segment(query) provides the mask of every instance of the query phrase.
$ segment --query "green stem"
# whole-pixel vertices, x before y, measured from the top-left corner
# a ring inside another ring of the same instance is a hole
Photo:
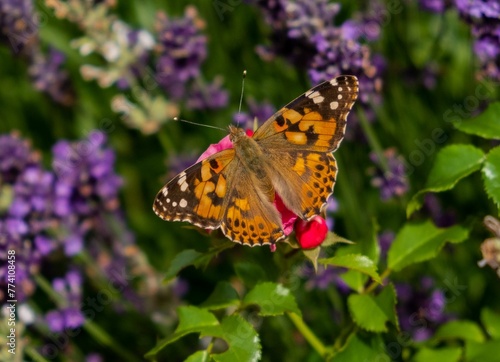
[[[286,313],[290,319],[295,326],[312,347],[316,350],[321,357],[324,357],[326,353],[326,348],[320,340],[316,336],[307,325],[306,325],[301,317],[295,313],[291,312]]]
[[[108,333],[91,320],[87,319],[84,324],[83,327],[95,340],[111,349],[124,360],[132,362],[139,361],[132,353],[117,343],[115,341]],[[39,275],[34,275],[34,278],[37,284],[54,302],[59,307],[64,307],[65,303],[64,298],[57,293],[43,276]]]
[[[30,357],[30,359],[36,362],[48,362],[50,361],[46,359],[32,346],[25,346],[24,351],[26,354],[26,355]]]
[[[364,110],[359,106],[357,113],[359,120],[361,126],[366,136],[371,149],[375,152],[383,170],[384,170],[384,173],[390,171],[388,165],[387,161],[380,143],[375,133],[371,124],[367,119]]]
[[[124,360],[132,362],[139,361],[141,360],[137,358],[129,351],[122,346],[115,342],[115,340],[104,330],[91,320],[86,320],[83,327],[95,340],[104,345],[108,347],[112,350]]]
[[[376,287],[380,285],[380,284],[374,281],[372,281],[370,285],[363,291],[363,294],[368,294],[372,292]],[[391,273],[391,271],[388,267],[380,276],[382,283]]]
[[[64,304],[64,298],[60,296],[57,292],[54,291],[50,283],[42,276],[38,274],[33,275],[37,285],[45,292],[56,305],[61,306]]]

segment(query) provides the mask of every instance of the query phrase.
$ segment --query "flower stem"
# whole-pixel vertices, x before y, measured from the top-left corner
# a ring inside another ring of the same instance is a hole
[[[378,282],[372,281],[370,285],[363,291],[363,294],[368,294],[372,292],[379,284]],[[380,276],[382,282],[390,275],[391,271],[388,267]]]
[[[132,353],[122,346],[117,343],[108,333],[91,320],[86,319],[84,323],[83,328],[98,342],[108,347],[121,357],[122,360],[131,362],[140,361]],[[34,275],[34,278],[37,284],[55,303],[59,307],[64,307],[64,299],[55,291],[47,280],[42,275]],[[75,331],[75,337],[77,334]]]
[[[304,322],[302,318],[298,314],[291,312],[286,313],[290,319],[295,326],[312,347],[323,357],[326,353],[326,348],[324,345]]]
[[[364,110],[360,107],[358,107],[357,115],[361,126],[371,148],[376,154],[384,173],[389,172],[389,167],[385,156],[383,150],[370,122],[369,123],[367,119]]]

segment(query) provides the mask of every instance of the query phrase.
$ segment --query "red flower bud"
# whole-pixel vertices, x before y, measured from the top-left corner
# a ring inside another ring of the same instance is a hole
[[[320,245],[325,239],[328,231],[328,227],[326,221],[321,216],[317,216],[309,221],[305,221],[299,218],[295,224],[295,231],[297,240],[300,245],[303,249],[311,249],[316,247]]]

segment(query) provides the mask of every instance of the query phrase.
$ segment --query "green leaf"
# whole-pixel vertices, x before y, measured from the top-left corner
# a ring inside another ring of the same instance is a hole
[[[220,326],[220,333],[218,337],[223,338],[229,346],[227,350],[220,354],[212,354],[211,356],[214,361],[222,362],[251,361],[257,361],[261,359],[261,347],[259,337],[257,333],[249,322],[248,322],[239,315],[231,315],[223,320]]]
[[[244,282],[245,286],[249,289],[253,288],[257,283],[265,281],[267,279],[266,274],[263,268],[259,265],[255,263],[247,262],[237,262],[234,267],[236,275]]]
[[[495,312],[488,308],[483,308],[481,311],[481,321],[487,333],[494,339],[500,339],[500,314]]]
[[[447,228],[437,228],[430,220],[425,222],[416,224],[406,224],[399,232],[396,236],[388,252],[388,267],[394,271],[398,271],[412,264],[428,260],[436,256],[447,241],[454,243],[462,242],[468,238],[468,230],[458,225]]]
[[[198,351],[188,357],[184,362],[208,362],[209,360],[209,353],[205,350],[201,350],[203,351]]]
[[[188,266],[193,264],[193,263],[198,257],[203,254],[192,249],[188,249],[184,250],[175,256],[169,268],[166,273],[164,281],[168,281],[174,277],[184,268]]]
[[[391,361],[392,359],[387,355],[384,343],[380,334],[365,336],[362,337],[356,334],[350,336],[344,345],[341,351],[340,351],[331,358],[330,361],[335,362],[370,361]]]
[[[373,278],[376,282],[381,283],[381,279],[377,272],[377,267],[371,259],[366,256],[358,254],[351,254],[347,255],[337,256],[331,258],[323,259],[318,260],[321,264],[347,268],[353,270],[355,270],[364,274],[368,275]]]
[[[240,304],[240,300],[238,294],[231,285],[230,283],[226,282],[219,282],[216,286],[214,290],[211,294],[199,307],[212,310],[222,309],[231,306],[236,306]]]
[[[459,320],[455,321],[452,321],[440,326],[432,338],[434,340],[446,340],[453,339],[468,340],[481,343],[484,342],[485,338],[484,334],[480,327],[475,323],[471,321],[463,320]]]
[[[490,139],[500,139],[500,102],[495,102],[489,104],[487,109],[477,116],[470,120],[462,122],[455,122],[455,128],[465,133],[479,136],[483,138]]]
[[[494,202],[499,209],[500,207],[500,145],[490,151],[486,156],[486,160],[482,169],[482,173],[485,189],[488,195]],[[500,119],[500,115],[498,118]]]
[[[348,299],[348,306],[354,321],[359,327],[371,332],[387,332],[387,328],[386,323],[390,321],[396,326],[398,325],[395,308],[396,302],[396,294],[393,286],[389,284],[380,294],[375,296],[364,294],[351,294]]]
[[[462,353],[462,349],[459,347],[445,347],[438,349],[421,348],[410,361],[414,362],[452,362],[459,361],[461,357]]]
[[[191,306],[178,307],[179,324],[174,333],[168,337],[158,342],[156,346],[148,352],[145,356],[146,359],[154,359],[157,354],[169,344],[190,333],[202,333],[214,330],[215,327],[219,327],[219,323],[213,314],[206,310]]]
[[[470,362],[498,362],[498,357],[500,349],[500,340],[491,340],[484,343],[480,343],[472,341],[467,341],[465,348],[465,361]]]
[[[423,202],[423,195],[428,192],[441,192],[451,189],[463,178],[480,169],[481,165],[484,160],[484,153],[479,149],[470,145],[457,144],[448,146],[441,149],[437,155],[434,163],[431,169],[425,188],[420,191],[412,198],[407,207],[407,215],[408,217],[422,206]]]
[[[281,315],[285,312],[293,312],[301,316],[301,312],[296,303],[295,298],[291,293],[290,290],[284,287],[280,284],[269,282],[259,284],[246,295],[243,302],[246,305],[255,304],[259,306],[260,310],[259,314],[263,316],[272,316]]]

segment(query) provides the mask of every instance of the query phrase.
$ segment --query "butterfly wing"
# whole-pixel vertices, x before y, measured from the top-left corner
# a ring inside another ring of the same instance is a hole
[[[300,149],[325,152],[332,152],[338,147],[344,136],[347,116],[357,98],[359,86],[356,76],[339,76],[327,82],[323,82],[297,98],[278,111],[263,124],[255,133],[253,137],[264,149],[273,149],[278,148],[284,151],[291,148],[296,149],[298,145]]]
[[[211,156],[193,165],[175,177],[158,192],[153,205],[154,212],[161,218],[168,221],[187,221],[204,229],[215,229],[220,226],[225,209],[225,198],[229,187],[228,182],[229,170],[235,154],[234,149],[226,149]]]
[[[227,205],[221,226],[222,231],[227,237],[236,242],[251,246],[269,244],[273,244],[277,241],[285,236],[282,227],[280,215],[271,201],[268,194],[264,193],[259,185],[262,181],[236,162],[234,162],[234,168],[231,172],[233,175],[234,180],[227,196]]]
[[[242,166],[236,158],[234,149],[227,149],[211,156],[199,162],[177,175],[158,192],[153,205],[154,212],[161,218],[168,221],[186,221],[205,229],[215,229],[220,227],[224,234],[233,241],[252,246],[256,245],[271,244],[284,237],[279,214],[269,199],[269,195],[264,194],[257,186],[260,182]]]
[[[281,109],[261,126],[255,133],[253,137],[265,151],[266,157],[266,164],[270,165],[268,174],[276,191],[281,197],[286,206],[301,218],[308,220],[322,211],[333,191],[337,169],[336,162],[331,152],[337,149],[344,136],[347,116],[357,98],[358,92],[358,82],[355,76],[340,76],[316,86]]]

